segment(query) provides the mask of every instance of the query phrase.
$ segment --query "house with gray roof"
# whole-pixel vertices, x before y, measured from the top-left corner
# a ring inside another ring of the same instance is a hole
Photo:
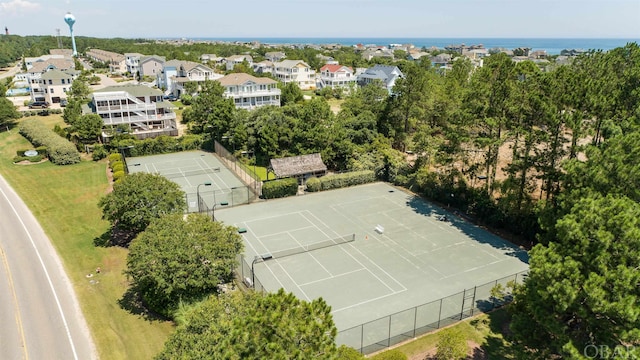
[[[286,54],[282,52],[277,51],[275,52],[266,52],[265,55],[265,59],[271,61],[272,63],[281,61],[286,58]]]
[[[252,56],[248,55],[233,55],[231,56],[226,58],[226,70],[229,71],[233,70],[235,66],[243,63],[246,61],[248,64],[249,68],[252,68],[253,64],[253,60]]]
[[[382,65],[378,64],[370,68],[369,68],[362,73],[358,75],[357,82],[359,86],[364,86],[377,80],[381,81],[384,87],[391,93],[393,87],[398,78],[404,78],[404,75],[397,66]]]
[[[148,56],[143,56],[139,61],[139,70],[141,76],[146,76],[155,77],[163,70],[166,59],[165,57],[156,55],[150,55]]]
[[[42,74],[36,83],[31,85],[31,93],[33,101],[46,101],[52,104],[58,103],[67,98],[67,93],[71,88],[73,82],[79,75],[81,71],[71,70],[64,70],[52,69]]]
[[[102,119],[104,124],[103,129],[103,139],[107,143],[118,127],[125,127],[129,133],[140,139],[156,137],[162,135],[177,136],[176,115],[172,109],[172,104],[164,101],[162,91],[142,85],[117,85],[94,91],[90,103],[83,107],[83,114],[98,114]]]
[[[231,73],[217,80],[225,89],[224,96],[233,99],[236,108],[240,108],[249,110],[264,106],[280,106],[280,99],[281,91],[277,86],[277,82],[271,78],[261,77],[257,77],[244,73]]]
[[[184,84],[188,82],[202,82],[208,80],[215,80],[221,78],[223,75],[215,73],[213,69],[203,64],[189,61],[171,60],[165,63],[162,71],[157,76],[156,82],[158,87],[165,90],[165,94],[171,94],[176,97],[179,97],[185,93]]]

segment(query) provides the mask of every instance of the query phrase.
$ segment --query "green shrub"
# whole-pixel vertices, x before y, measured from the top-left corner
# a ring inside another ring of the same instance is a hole
[[[37,154],[44,156],[42,157],[47,157],[48,155],[48,151],[46,146],[39,146],[34,149],[39,153]]]
[[[279,198],[296,195],[298,188],[298,184],[297,179],[291,178],[287,178],[285,179],[280,179],[266,182],[263,184],[262,191],[263,197],[266,199]]]
[[[310,192],[317,192],[322,190],[321,185],[322,187],[321,181],[320,179],[316,177],[312,177],[306,181],[306,190]]]
[[[72,143],[58,135],[37,119],[27,119],[20,124],[19,133],[29,140],[35,147],[46,146],[48,150],[48,156],[53,164],[62,165],[74,164],[80,162],[80,154]]]
[[[125,172],[124,171],[124,164],[121,162],[115,162],[111,167],[111,168],[114,174],[115,173],[121,171]]]
[[[406,355],[399,350],[395,349],[387,351],[386,351],[376,355],[372,357],[372,360],[406,360],[408,359]]]
[[[109,163],[111,164],[115,161],[122,161],[122,157],[121,154],[117,153],[110,153],[108,157]]]
[[[116,171],[118,172],[114,172],[113,177],[114,182],[118,182],[119,181],[125,176],[125,172],[123,171]]]
[[[37,156],[32,156],[27,158],[29,161],[33,163],[39,162],[44,158],[40,155],[35,155]]]
[[[376,181],[375,171],[370,170],[365,170],[361,171],[357,171],[339,174],[327,175],[320,178],[310,178],[307,182],[307,191],[314,192],[334,189],[358,185]]]
[[[361,353],[353,348],[352,348],[345,345],[341,345],[338,349],[338,356],[337,358],[341,360],[364,360],[365,358]]]
[[[92,158],[94,161],[98,161],[104,158],[108,155],[107,151],[104,146],[100,144],[96,144],[93,148],[92,154]]]
[[[18,163],[25,160],[28,160],[28,157],[22,156],[16,156],[13,158],[13,162],[15,163]]]

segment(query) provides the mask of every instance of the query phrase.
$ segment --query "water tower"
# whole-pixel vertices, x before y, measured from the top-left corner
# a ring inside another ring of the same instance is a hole
[[[69,26],[71,38],[72,39],[73,55],[74,57],[77,56],[77,53],[75,40],[73,32],[73,26],[76,21],[75,17],[69,12],[68,11],[64,18],[64,20],[67,24]]]

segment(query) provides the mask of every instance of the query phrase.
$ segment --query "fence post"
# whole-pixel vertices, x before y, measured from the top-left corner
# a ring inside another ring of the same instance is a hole
[[[418,306],[414,307],[414,320],[413,335],[414,339],[416,336],[417,318],[417,307]]]
[[[441,298],[440,301],[440,305],[438,318],[438,322],[437,326],[438,330],[440,328],[441,316],[442,306],[443,298]]]
[[[388,332],[388,337],[387,348],[391,347],[390,346],[391,328],[391,315],[389,315],[389,319]]]
[[[364,354],[363,351],[364,333],[364,324],[361,324],[361,340],[360,353],[363,354]]]

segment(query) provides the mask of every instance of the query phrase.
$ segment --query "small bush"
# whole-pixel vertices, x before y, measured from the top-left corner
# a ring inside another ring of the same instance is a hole
[[[18,163],[25,160],[28,160],[28,157],[22,156],[18,156],[18,155],[14,157],[13,160],[14,163]]]
[[[121,180],[126,175],[124,171],[117,171],[119,172],[114,172],[113,177],[114,182],[117,182]]]
[[[264,183],[262,189],[263,197],[266,199],[280,198],[290,196],[297,195],[298,185],[297,179],[291,178],[283,179],[269,181]]]
[[[103,145],[99,144],[98,144],[94,146],[92,154],[92,158],[94,161],[98,161],[105,158],[108,154],[107,151]]]
[[[33,163],[39,162],[44,158],[40,155],[35,155],[37,156],[32,156],[27,158],[29,161]]]
[[[406,355],[399,350],[395,349],[387,351],[386,351],[376,355],[372,357],[372,360],[406,360],[408,359]]]
[[[114,174],[115,173],[120,171],[124,172],[124,164],[121,162],[115,162],[111,167],[111,168]]]
[[[111,164],[115,161],[122,161],[122,157],[121,154],[117,153],[111,153],[113,154],[109,154],[108,159],[110,164]]]
[[[321,185],[322,187],[321,181],[320,179],[316,177],[312,177],[306,181],[306,190],[310,192],[317,192],[322,190]]]

